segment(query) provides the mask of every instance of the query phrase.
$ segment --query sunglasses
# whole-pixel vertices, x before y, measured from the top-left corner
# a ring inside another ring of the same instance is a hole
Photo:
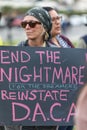
[[[27,25],[28,23],[29,27],[33,28],[38,24],[42,24],[38,21],[32,21],[26,22],[28,21],[23,21],[22,20],[21,25],[24,29]]]

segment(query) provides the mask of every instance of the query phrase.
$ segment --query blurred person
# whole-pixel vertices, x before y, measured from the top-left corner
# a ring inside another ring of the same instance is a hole
[[[87,35],[84,35],[81,37],[80,38],[78,41],[77,48],[80,48],[87,49]]]
[[[0,19],[1,21],[1,16],[2,14],[0,10],[0,12]]]
[[[22,46],[22,47],[26,46],[31,47],[57,47],[57,46],[52,44],[48,41],[51,35],[50,34],[50,33],[52,26],[51,18],[48,12],[42,8],[38,7],[34,7],[36,8],[33,8],[29,10],[28,10],[23,19],[21,23],[21,25],[24,29],[25,32],[27,36],[27,40],[23,41],[21,41],[18,45],[18,46]],[[20,129],[25,130],[56,130],[57,126],[21,126],[23,127],[19,126],[21,127],[17,126],[19,127],[13,126],[5,126],[5,130],[22,130]]]
[[[10,15],[9,15],[6,20],[7,20],[7,28],[8,30],[7,37],[10,45],[12,45],[12,38],[13,40],[12,33],[12,27],[13,29],[12,23],[14,19],[14,17]]]
[[[3,44],[2,38],[0,36],[0,46],[4,45]],[[1,22],[2,13],[1,11],[0,14],[0,20]]]
[[[52,20],[52,24],[51,37],[50,41],[52,44],[56,44],[58,47],[67,48],[74,48],[73,44],[71,42],[68,38],[61,34],[61,22],[62,18],[57,12],[54,8],[50,7],[42,7],[47,11],[48,11],[50,15]]]
[[[74,122],[75,120],[76,130],[87,130],[87,83],[86,83],[81,90],[77,100],[76,107],[76,111],[75,118]]]
[[[78,48],[80,48],[87,49],[87,35],[85,35],[81,37],[78,42],[77,47]]]
[[[86,34],[82,36],[81,36],[79,40],[78,41],[77,48],[80,48],[87,49],[87,34]],[[86,21],[85,25],[87,28],[87,18],[86,16]]]
[[[57,45],[57,47],[58,47],[61,48],[59,47],[66,48],[74,48],[73,44],[71,43],[69,39],[61,34],[61,16],[59,16],[57,12],[54,8],[50,7],[42,7],[47,11],[48,11],[51,17],[52,21],[51,37],[50,42],[53,44]],[[58,130],[72,130],[73,128],[73,126],[59,126]]]

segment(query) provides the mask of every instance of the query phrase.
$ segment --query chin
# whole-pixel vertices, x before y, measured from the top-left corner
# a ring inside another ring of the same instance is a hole
[[[58,31],[57,34],[61,34],[61,31]]]
[[[28,39],[33,40],[36,38],[31,36],[30,38],[28,35]]]

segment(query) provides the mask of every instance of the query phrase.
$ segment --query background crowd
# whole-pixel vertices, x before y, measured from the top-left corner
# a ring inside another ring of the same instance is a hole
[[[81,2],[77,0],[68,0],[72,2],[70,2],[63,0],[64,1],[56,0],[58,1],[48,0],[40,0],[42,1],[37,0],[33,0],[32,3],[33,4],[32,6],[43,6],[47,5],[47,1],[51,7],[57,8],[56,9],[62,17],[61,24],[62,34],[70,39],[70,41],[75,45],[73,46],[77,46],[78,40],[81,36],[85,35],[86,31],[87,33],[87,28],[83,25],[86,24],[87,8],[85,8],[86,2],[85,0],[80,4]],[[8,4],[6,5],[5,6],[6,0],[5,0],[5,4],[4,1],[0,0],[0,10],[3,13],[2,18],[0,22],[0,36],[2,37],[3,41],[3,45],[17,45],[18,42],[24,39],[26,39],[26,36],[23,30],[20,25],[20,24],[25,12],[30,8],[32,8],[31,5],[31,2],[28,0],[24,0],[20,2],[16,2],[16,0],[8,0]],[[77,3],[79,6],[76,7]],[[16,8],[16,4],[18,5]],[[2,5],[4,6],[1,7],[1,5]],[[21,37],[20,35],[21,32]],[[12,3],[13,1],[13,5]]]

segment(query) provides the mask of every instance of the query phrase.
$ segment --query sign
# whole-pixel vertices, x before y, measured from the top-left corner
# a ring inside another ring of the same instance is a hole
[[[75,114],[75,110],[76,106],[75,104],[78,93],[80,89],[83,85],[86,80],[86,74],[87,51],[84,49],[73,49],[51,48],[43,48],[17,47],[0,47],[0,125],[24,125],[28,126],[51,125],[72,125],[73,123],[73,118]]]

